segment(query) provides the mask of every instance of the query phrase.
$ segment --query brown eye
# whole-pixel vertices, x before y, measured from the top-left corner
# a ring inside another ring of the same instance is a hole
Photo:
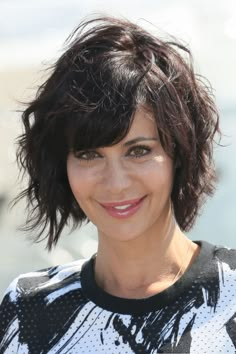
[[[95,151],[80,151],[75,153],[75,157],[80,160],[89,161],[93,160],[100,157],[100,155]]]
[[[129,155],[133,157],[138,158],[145,156],[151,152],[151,149],[149,147],[145,146],[136,146],[132,148],[131,148],[128,153]]]

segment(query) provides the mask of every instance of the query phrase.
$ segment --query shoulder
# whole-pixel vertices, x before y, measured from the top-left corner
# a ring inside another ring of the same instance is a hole
[[[5,291],[4,298],[11,302],[16,303],[19,298],[31,297],[31,296],[43,294],[46,295],[57,290],[62,292],[64,287],[73,286],[73,284],[76,284],[77,288],[80,288],[80,275],[82,267],[86,260],[80,260],[65,264],[51,267],[27,273],[21,274],[13,280]]]
[[[46,335],[44,331],[45,323],[50,322],[52,318],[56,317],[55,325],[59,323],[59,319],[64,320],[63,311],[66,306],[67,311],[66,314],[72,314],[78,304],[86,300],[80,295],[81,291],[81,287],[80,276],[82,267],[86,260],[81,260],[70,263],[56,266],[20,275],[11,282],[4,295],[0,308],[0,353],[11,343],[14,349],[12,352],[16,352],[14,348],[19,348],[19,334],[24,335],[24,328],[28,328],[29,320],[31,323],[30,333],[38,338],[41,334],[41,340]]]
[[[207,242],[208,241],[195,241],[201,245],[200,251],[188,273],[187,274],[189,279],[198,285],[202,289],[206,290],[209,298],[208,292],[211,292],[212,297],[217,296],[221,293],[222,296],[232,296],[232,299],[235,299],[236,283],[236,249],[231,248],[224,245],[219,245]]]
[[[230,248],[226,246],[218,245],[216,245],[213,253],[213,257],[217,262],[220,267],[226,271],[227,270],[235,273],[236,275],[236,249]]]
[[[227,283],[229,283],[233,284],[236,289],[236,249],[230,248],[225,246],[217,245],[216,245],[214,250],[213,257],[217,264],[218,268],[218,273],[223,285]]]

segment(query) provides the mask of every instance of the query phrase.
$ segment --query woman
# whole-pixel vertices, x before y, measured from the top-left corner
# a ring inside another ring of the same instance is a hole
[[[97,227],[99,243],[97,253],[87,261],[83,260],[21,275],[11,283],[5,294],[1,307],[1,353],[201,353],[236,352],[236,251],[202,241],[190,241],[184,233],[192,227],[206,197],[214,192],[215,177],[212,156],[213,139],[219,131],[218,115],[210,92],[193,70],[189,50],[180,43],[163,41],[129,21],[113,18],[99,18],[81,24],[73,34],[68,47],[55,65],[48,79],[40,88],[37,96],[23,113],[24,133],[19,139],[18,162],[29,177],[28,187],[19,195],[28,199],[29,216],[27,228],[32,230],[42,227],[35,239],[40,240],[45,229],[49,251],[56,244],[65,225],[71,219],[77,228],[84,220],[91,220]]]

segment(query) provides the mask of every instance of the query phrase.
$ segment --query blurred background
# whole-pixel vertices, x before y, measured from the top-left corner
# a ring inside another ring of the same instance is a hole
[[[193,230],[188,235],[193,240],[203,240],[236,248],[236,210],[235,206],[236,194],[236,166],[235,162],[236,149],[236,0],[219,1],[215,0],[135,0],[120,0],[116,2],[92,0],[81,1],[77,0],[0,0],[0,243],[0,297],[12,279],[20,273],[43,268],[61,263],[69,262],[82,257],[86,258],[95,252],[97,243],[95,227],[90,224],[71,233],[69,229],[64,230],[63,235],[56,249],[49,253],[45,250],[45,243],[33,244],[26,234],[18,229],[26,217],[25,206],[23,201],[13,209],[9,210],[8,203],[16,194],[20,187],[17,177],[18,172],[15,161],[15,140],[22,130],[18,111],[24,109],[20,103],[33,97],[37,88],[46,76],[45,71],[46,67],[54,62],[62,52],[64,42],[72,31],[84,17],[94,13],[103,13],[126,17],[154,32],[159,28],[181,39],[190,46],[195,60],[195,70],[209,79],[213,87],[221,118],[221,128],[224,135],[222,141],[223,147],[215,147],[215,158],[219,179],[216,193],[206,204]]]

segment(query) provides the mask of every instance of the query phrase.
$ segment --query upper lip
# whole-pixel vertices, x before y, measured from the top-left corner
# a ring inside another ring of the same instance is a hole
[[[140,197],[142,198],[139,198],[128,200],[117,202],[104,202],[100,203],[102,206],[107,207],[111,207],[122,206],[132,204],[138,203],[140,200],[144,198],[145,197]]]

